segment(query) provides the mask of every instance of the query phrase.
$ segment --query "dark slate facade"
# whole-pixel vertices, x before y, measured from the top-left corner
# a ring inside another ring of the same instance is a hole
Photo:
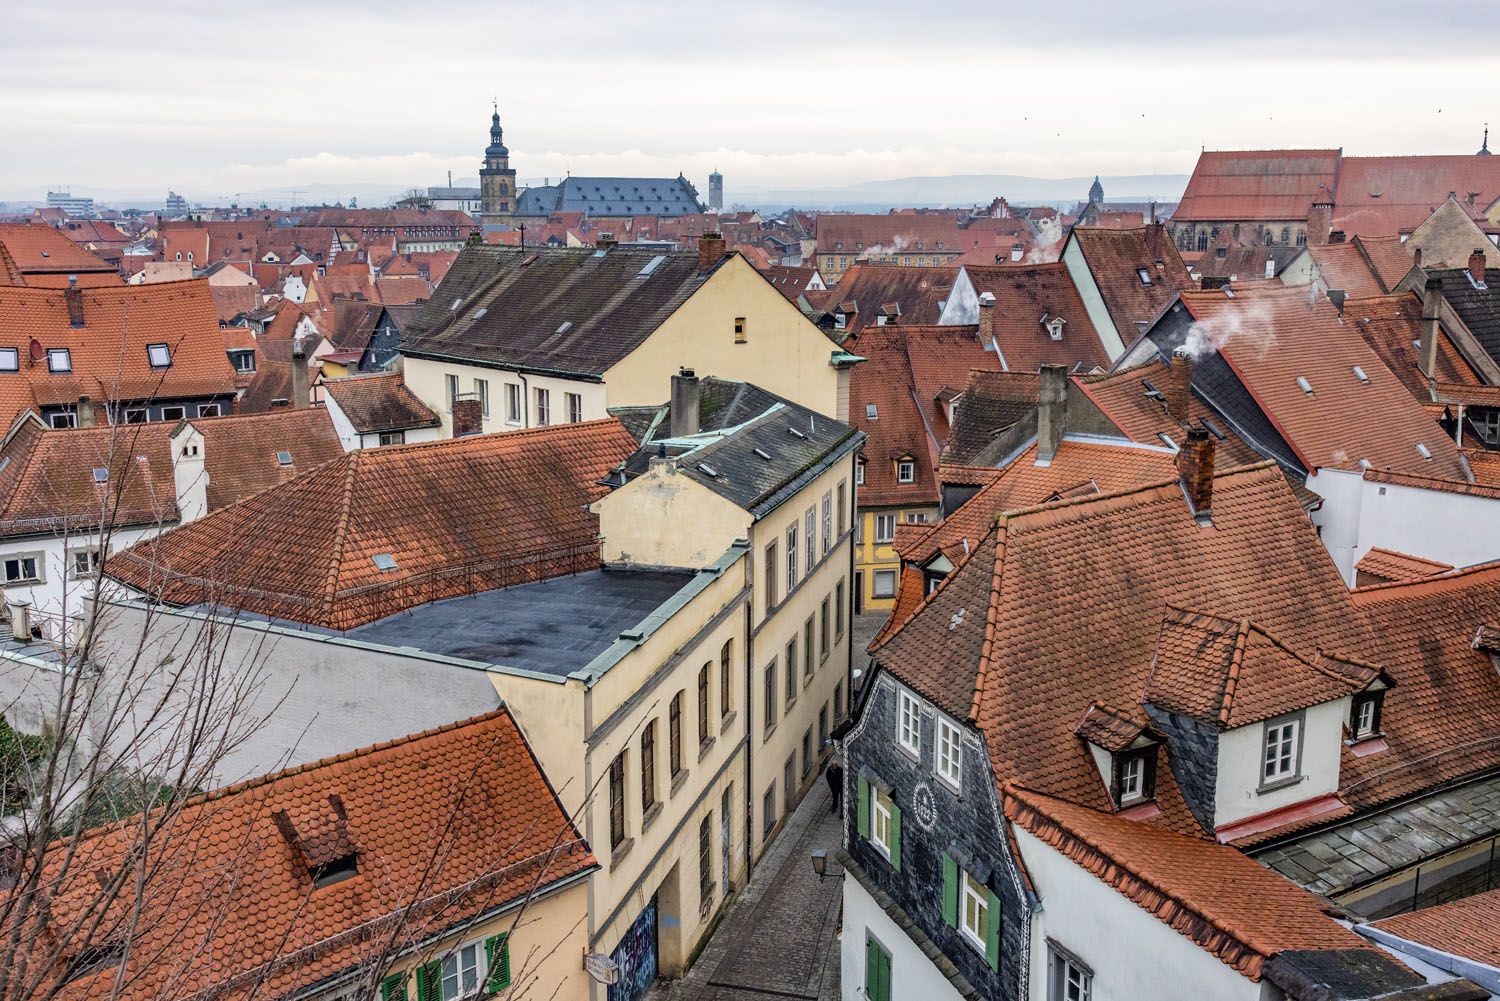
[[[1205,830],[1215,831],[1215,812],[1218,754],[1218,732],[1207,725],[1184,716],[1161,710],[1149,704],[1145,706],[1153,729],[1165,738],[1170,768],[1189,809]]]
[[[920,762],[896,742],[897,681],[882,669],[874,674],[857,722],[845,739],[844,841],[849,854],[879,888],[894,900],[984,998],[1018,1001],[1025,995],[1030,904],[1004,836],[1002,806],[981,735],[957,720],[964,732],[961,791],[958,795],[934,773],[936,709],[918,694],[922,706]],[[999,897],[1001,914],[1001,956],[998,973],[961,932],[945,923],[942,911],[942,854],[958,859],[960,867],[987,884]],[[902,812],[900,871],[857,831],[858,787],[861,775],[887,792]]]

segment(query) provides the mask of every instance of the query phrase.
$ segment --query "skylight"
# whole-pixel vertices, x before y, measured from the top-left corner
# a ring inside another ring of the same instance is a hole
[[[771,457],[769,453],[757,447],[753,451],[755,455],[766,461],[771,461]]]
[[[878,406],[874,403],[868,403],[865,408],[867,420],[874,420],[878,419]]]
[[[1424,460],[1432,460],[1432,454],[1429,448],[1423,443],[1418,442],[1415,447]]]
[[[94,467],[92,471],[93,479],[95,483],[104,483],[108,482],[109,476],[109,470],[105,467]]]
[[[276,457],[279,464],[285,466],[292,464],[292,456],[290,452],[291,451],[281,450],[276,452]]]
[[[640,276],[649,276],[667,259],[665,255],[656,255],[640,270]]]
[[[718,478],[718,473],[714,468],[708,464],[700,461],[697,466],[704,474],[712,478]]]
[[[1153,284],[1152,278],[1148,269],[1144,268],[1140,268],[1137,273],[1142,284],[1148,286]]]
[[[1361,366],[1356,365],[1351,368],[1354,374],[1362,384],[1369,384],[1370,379]]]
[[[397,562],[391,553],[379,553],[372,556],[372,561],[378,570],[385,571],[389,571],[397,569]]]
[[[1372,464],[1367,458],[1362,458],[1357,462],[1362,469],[1367,470],[1372,468]]]
[[[1227,436],[1224,430],[1216,422],[1209,418],[1205,417],[1200,421],[1205,428],[1219,440],[1225,440]]]
[[[801,439],[806,439],[807,435],[805,433],[794,427],[788,427],[788,433],[794,437]]]
[[[1307,395],[1311,395],[1313,391],[1309,381],[1304,376],[1296,376],[1296,385]]]
[[[564,321],[557,329],[556,334],[566,334],[572,327],[572,321]]]

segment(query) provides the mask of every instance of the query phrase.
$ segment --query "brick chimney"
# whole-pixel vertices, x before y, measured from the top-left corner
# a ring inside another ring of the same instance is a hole
[[[1472,281],[1477,285],[1483,285],[1485,281],[1485,273],[1486,257],[1483,249],[1476,248],[1471,253],[1468,259],[1468,268]]]
[[[601,249],[607,249],[618,245],[618,241],[612,232],[601,232],[596,241],[596,248]]]
[[[482,404],[477,396],[467,395],[456,398],[451,406],[452,436],[456,438],[478,435],[483,432],[483,417]]]
[[[1067,369],[1064,365],[1053,364],[1040,366],[1040,387],[1037,432],[1036,464],[1049,465],[1055,455],[1064,434],[1066,421]]]
[[[1440,332],[1440,325],[1444,296],[1441,279],[1435,276],[1427,278],[1424,287],[1418,346],[1418,368],[1429,381],[1435,378],[1436,355]]]
[[[295,409],[306,409],[309,405],[309,382],[308,367],[301,338],[294,334],[292,356],[292,373],[291,406]]]
[[[82,290],[78,288],[76,275],[70,275],[67,287],[64,292],[64,298],[68,310],[71,326],[77,328],[85,326]]]
[[[699,431],[700,402],[701,392],[700,381],[693,370],[685,367],[671,378],[671,394],[669,408],[669,423],[670,435],[674,438],[696,435]]]
[[[1191,513],[1200,525],[1208,525],[1212,523],[1211,507],[1215,458],[1215,443],[1208,431],[1202,428],[1193,428],[1187,431],[1186,439],[1177,456],[1177,465],[1181,486],[1188,501]]]
[[[992,292],[984,292],[979,297],[978,324],[978,337],[982,349],[989,350],[994,344],[994,316],[995,298]]]
[[[1306,241],[1308,245],[1327,244],[1332,225],[1333,202],[1325,187],[1320,185],[1320,190],[1308,213],[1306,227]]]
[[[1170,364],[1166,400],[1167,411],[1170,417],[1180,425],[1186,425],[1189,421],[1193,367],[1191,356],[1185,351],[1179,348],[1173,352]]]
[[[706,232],[699,238],[698,249],[698,269],[700,273],[705,273],[712,269],[724,256],[726,248],[726,244],[721,232]]]

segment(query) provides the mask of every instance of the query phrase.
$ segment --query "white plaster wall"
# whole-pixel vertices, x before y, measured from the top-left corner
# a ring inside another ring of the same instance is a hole
[[[1353,564],[1374,546],[1463,567],[1500,558],[1500,500],[1400,485],[1361,481],[1360,517],[1346,580],[1353,582]]]
[[[324,392],[325,405],[345,453],[362,447],[361,437],[347,417],[331,395]]]
[[[1351,707],[1348,697],[1307,709],[1304,717],[1301,767],[1302,781],[1263,793],[1258,791],[1261,774],[1264,733],[1264,722],[1229,730],[1220,735],[1215,808],[1216,825],[1221,827],[1274,810],[1329,794],[1337,790],[1344,723]]]
[[[1332,558],[1341,575],[1348,581],[1352,579],[1360,523],[1363,479],[1360,473],[1333,469],[1318,469],[1306,479],[1306,486],[1324,499],[1322,505],[1310,515],[1313,524],[1317,527],[1320,539]]]
[[[1112,363],[1124,353],[1126,336],[1133,339],[1138,335],[1134,328],[1123,332],[1118,330],[1104,302],[1078,242],[1070,235],[1061,257],[1085,306],[1086,312]]]
[[[954,325],[973,324],[978,322],[978,295],[966,270],[961,268],[953,287],[939,317],[939,323],[945,325]]]
[[[866,953],[866,937],[874,937],[891,955],[891,998],[918,1001],[960,1001],[961,997],[954,987],[897,924],[882,910],[860,882],[847,874],[843,881],[843,929],[841,945],[842,997],[845,1001],[865,1001]]]
[[[6,601],[23,600],[30,602],[33,615],[50,622],[64,615],[73,616],[84,613],[84,600],[93,596],[93,581],[74,577],[69,561],[71,552],[78,549],[100,547],[99,532],[88,532],[66,536],[54,535],[17,539],[7,539],[0,543],[0,557],[38,553],[42,556],[42,581],[35,584],[20,584],[3,587]],[[110,533],[109,550],[111,554],[175,526],[176,521],[158,525],[134,528],[117,528]],[[52,639],[61,635],[49,630],[47,634]]]
[[[550,426],[567,423],[565,392],[578,393],[582,398],[582,420],[587,421],[608,417],[604,384],[511,372],[497,369],[417,358],[402,357],[406,386],[442,419],[441,437],[446,438],[452,435],[445,376],[450,373],[458,375],[460,394],[475,393],[475,379],[488,381],[489,413],[483,420],[483,433],[503,432],[538,426],[535,402],[535,389],[544,388],[550,391]],[[512,423],[506,419],[506,383],[523,387],[524,416],[522,422]]]
[[[1049,1001],[1049,938],[1056,941],[1090,967],[1093,974],[1093,1001],[1204,1001],[1270,1001],[1270,988],[1254,983],[1132,901],[1023,829],[1014,828],[1019,850],[1042,902],[1031,924],[1029,999],[1033,1001]]]

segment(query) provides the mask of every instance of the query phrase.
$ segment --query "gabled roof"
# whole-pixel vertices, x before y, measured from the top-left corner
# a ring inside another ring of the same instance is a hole
[[[1455,446],[1409,394],[1365,341],[1325,298],[1311,299],[1306,289],[1265,286],[1238,290],[1232,298],[1220,290],[1182,293],[1182,299],[1202,332],[1309,469],[1329,468],[1356,470],[1364,459],[1374,468],[1456,479],[1465,479]],[[1420,445],[1432,456],[1424,457]]]
[[[440,418],[406,387],[402,372],[357,375],[325,380],[321,384],[324,391],[338,406],[358,432],[366,434],[388,431],[440,426]]]
[[[414,445],[354,451],[281,485],[118,554],[107,563],[106,572],[136,590],[176,605],[217,604],[230,609],[335,629],[347,629],[426,602],[598,566],[597,519],[585,507],[606,491],[597,482],[629,456],[636,445],[617,420],[605,420]],[[390,556],[394,566],[382,569],[375,556]]]
[[[1381,677],[1378,669],[1322,654],[1303,655],[1293,650],[1247,618],[1235,621],[1169,607],[1162,622],[1144,698],[1154,706],[1224,729],[1236,728],[1354,694]]]
[[[681,175],[674,178],[641,178],[568,176],[556,185],[528,187],[518,196],[515,212],[517,216],[547,215],[556,211],[580,212],[592,216],[633,216],[643,214],[670,216],[704,212],[704,208],[691,184]]]
[[[1450,571],[1455,568],[1448,564],[1379,547],[1372,547],[1354,565],[1362,584],[1365,577],[1377,578],[1379,583],[1417,579],[1432,576]]]
[[[664,252],[618,247],[608,249],[516,248],[477,245],[464,248],[442,284],[422,310],[416,329],[404,330],[402,353],[597,378],[643,343],[682,303],[709,280],[715,269],[700,273],[696,252]]]
[[[1365,997],[1424,984],[1421,977],[1391,959],[1335,920],[1326,904],[1228,846],[1178,834],[1023,789],[1011,787],[1005,797],[1006,818],[1080,866],[1253,982],[1267,976],[1267,964],[1278,955],[1303,952],[1358,953],[1366,967],[1378,971],[1378,989],[1338,996]]]
[[[995,337],[1007,371],[1034,372],[1045,364],[1061,364],[1078,371],[1107,368],[1110,361],[1065,263],[1054,262],[1039,265],[964,266],[976,295],[991,293],[996,298],[992,311]],[[1061,340],[1052,340],[1044,321],[1061,317],[1065,323]]]
[[[1140,332],[1140,325],[1154,321],[1176,298],[1176,293],[1193,286],[1187,270],[1165,226],[1156,224],[1126,229],[1075,228],[1070,236],[1078,245],[1120,338],[1128,346]],[[1140,270],[1146,270],[1149,284],[1141,279]]]
[[[1326,197],[1330,202],[1338,181],[1339,150],[1203,151],[1172,217],[1174,222],[1262,221],[1273,222],[1305,219],[1315,198]]]
[[[391,942],[393,960],[427,944],[427,939],[597,866],[588,846],[564,812],[507,708],[492,713],[280,772],[196,797],[155,831],[151,865],[141,867],[143,914],[134,928],[127,970],[131,996],[193,997],[216,988],[215,998],[288,997],[368,962],[373,938]],[[47,882],[61,899],[76,885],[87,900],[99,899],[95,875],[128,854],[141,852],[141,825],[126,823],[82,834],[68,875],[57,875],[69,846],[61,841],[49,852]],[[64,986],[61,998],[105,998],[114,982],[113,966]],[[308,869],[353,852],[356,874],[315,889]],[[63,946],[70,954],[124,932],[103,915],[96,935]]]
[[[1031,372],[998,372],[972,368],[959,400],[957,419],[951,428],[941,456],[942,462],[948,465],[967,465],[998,436],[1036,409],[1039,397],[1039,375]]]
[[[843,312],[847,317],[845,326],[837,331],[844,337],[856,337],[866,329],[877,326],[880,306],[895,302],[900,308],[901,322],[917,325],[936,324],[941,312],[941,303],[950,292],[958,271],[950,267],[908,267],[891,265],[857,264],[851,266],[825,295],[824,308],[828,314]]]
[[[1372,922],[1369,927],[1399,938],[1426,946],[1450,956],[1463,957],[1492,968],[1492,981],[1500,982],[1500,934],[1500,889],[1494,889],[1479,894]]]
[[[1414,292],[1349,299],[1345,302],[1344,317],[1353,323],[1364,340],[1419,403],[1432,402],[1432,393],[1427,379],[1418,368],[1422,305],[1421,297]],[[1480,386],[1480,379],[1454,346],[1448,334],[1440,328],[1437,346],[1435,376],[1438,382],[1461,386]]]
[[[1333,290],[1343,290],[1350,297],[1378,296],[1388,291],[1356,241],[1310,245],[1304,248],[1315,264],[1326,288]]]
[[[1340,162],[1336,204],[1332,226],[1351,235],[1389,236],[1414,230],[1453,193],[1466,200],[1471,192],[1475,195],[1474,213],[1478,215],[1500,195],[1500,162],[1496,158],[1467,155],[1428,155],[1424,156],[1344,156]]]
[[[344,456],[342,444],[327,410],[318,406],[301,409],[279,409],[261,414],[200,418],[184,422],[203,436],[202,453],[208,478],[207,491],[208,511],[215,511]],[[177,428],[173,436],[180,435],[182,427]],[[290,461],[282,463],[283,453]]]
[[[22,275],[70,275],[101,274],[113,276],[112,285],[123,284],[116,268],[51,226],[43,225],[0,223],[0,245]],[[81,276],[79,284],[86,284]],[[37,284],[28,280],[26,284]]]
[[[1486,268],[1484,287],[1477,287],[1466,268],[1427,271],[1429,278],[1439,278],[1445,300],[1490,356],[1500,363],[1500,268]]]

